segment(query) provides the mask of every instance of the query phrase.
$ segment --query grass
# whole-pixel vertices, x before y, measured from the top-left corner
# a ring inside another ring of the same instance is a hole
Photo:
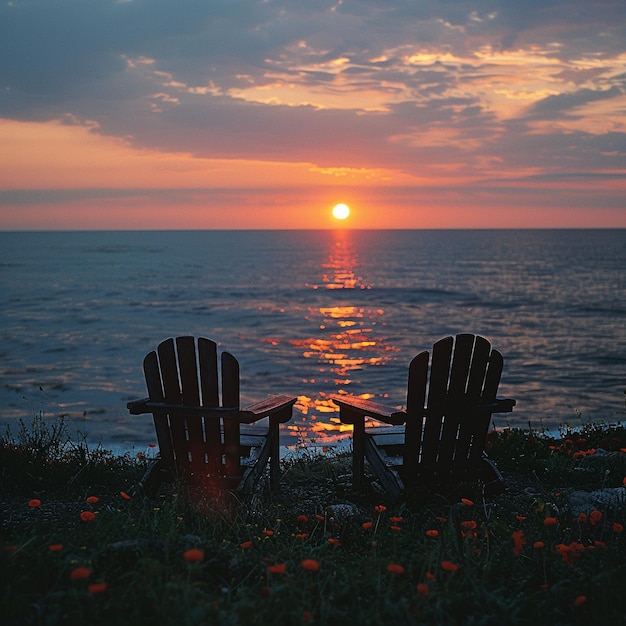
[[[626,432],[622,426],[588,425],[553,436],[530,429],[506,429],[490,435],[488,450],[509,481],[509,492],[489,502],[478,494],[436,494],[417,508],[387,505],[373,484],[357,494],[350,487],[350,460],[348,454],[303,455],[285,462],[281,490],[278,494],[257,493],[249,500],[223,510],[208,503],[191,504],[175,489],[167,489],[155,500],[140,499],[132,490],[148,464],[146,458],[120,457],[70,441],[63,426],[42,420],[0,438],[1,495],[4,509],[0,533],[0,601],[5,624],[252,624],[543,624],[621,623],[626,607],[626,568],[625,503],[575,517],[567,508],[571,490],[623,487],[626,474]]]

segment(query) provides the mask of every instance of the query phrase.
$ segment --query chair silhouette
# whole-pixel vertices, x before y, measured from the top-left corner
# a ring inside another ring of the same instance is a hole
[[[410,362],[406,410],[397,410],[372,401],[335,394],[332,399],[340,408],[340,422],[353,425],[353,485],[360,487],[364,477],[364,457],[370,466],[392,500],[415,490],[433,491],[442,487],[477,481],[482,483],[485,495],[494,495],[505,490],[504,481],[496,466],[485,456],[484,447],[492,413],[512,411],[516,400],[496,398],[503,366],[503,356],[484,338],[470,334],[460,334],[455,337],[447,337],[434,344],[429,374],[429,351],[421,352]],[[365,417],[387,424],[392,427],[366,427]]]
[[[250,492],[269,460],[271,488],[277,487],[279,476],[279,424],[289,421],[296,398],[285,395],[277,395],[240,409],[240,382],[238,361],[228,352],[221,352],[221,373],[218,367],[218,351],[216,342],[208,339],[186,336],[167,339],[145,357],[143,365],[148,394],[148,398],[127,403],[130,414],[152,413],[159,446],[159,456],[149,467],[141,482],[143,493],[154,495],[163,481],[180,478],[189,491],[201,496],[215,496],[231,490],[241,493]]]

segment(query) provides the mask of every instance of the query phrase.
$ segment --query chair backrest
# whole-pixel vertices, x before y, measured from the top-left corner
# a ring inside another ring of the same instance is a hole
[[[492,350],[489,342],[482,337],[469,334],[460,334],[455,337],[447,337],[434,344],[429,375],[429,353],[425,351],[417,355],[410,364],[407,401],[407,416],[403,468],[408,475],[421,469],[435,474],[455,471],[479,462],[482,456],[492,411],[480,406],[495,402],[503,365],[502,355],[496,350]]]
[[[143,365],[148,392],[151,401],[195,407],[219,408],[224,407],[239,409],[239,363],[230,353],[221,353],[221,399],[218,363],[217,344],[209,339],[186,336],[166,340],[145,357]],[[237,418],[199,415],[173,415],[161,411],[153,413],[161,457],[174,462],[178,472],[186,481],[203,483],[207,476],[240,476],[244,473],[240,463],[240,428]]]

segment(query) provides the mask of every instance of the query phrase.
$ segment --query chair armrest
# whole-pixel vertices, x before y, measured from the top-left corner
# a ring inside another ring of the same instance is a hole
[[[342,423],[354,424],[354,415],[361,417],[368,417],[392,425],[400,425],[406,422],[407,415],[405,410],[398,411],[397,409],[373,401],[351,396],[342,396],[332,395],[331,397],[334,403],[340,406],[340,419]],[[490,413],[503,412],[512,412],[515,405],[516,401],[512,399],[498,399],[491,403],[477,406],[480,411],[488,410]],[[427,408],[422,415],[426,416],[429,413]],[[341,413],[345,410],[345,414]]]
[[[284,411],[284,416],[278,416],[280,422],[284,423],[291,419],[291,410],[297,399],[297,398],[286,395],[276,395],[255,403],[248,405],[240,410],[241,420],[242,423],[252,423],[260,419],[280,413]]]
[[[516,400],[512,399],[497,399],[492,403],[477,406],[479,410],[487,410],[492,413],[507,412],[512,412],[513,408],[516,404]]]
[[[237,407],[213,407],[191,406],[152,401],[148,398],[140,400],[132,401],[127,404],[127,408],[131,414],[136,415],[146,413],[165,413],[173,415],[220,417],[235,417],[239,415],[240,411]]]
[[[405,423],[406,419],[406,411],[390,407],[377,402],[352,396],[343,396],[331,395],[332,401],[340,406],[340,419],[342,423],[353,424],[355,415],[360,418],[367,417],[392,425],[400,425]]]
[[[130,402],[126,405],[130,413],[134,415],[146,413],[166,413],[170,415],[198,416],[222,418],[235,417],[242,423],[252,423],[261,419],[285,411],[285,416],[279,421],[284,422],[290,420],[291,414],[286,411],[295,404],[296,398],[284,395],[279,395],[250,405],[241,409],[234,407],[213,407],[191,406],[152,401],[148,398]]]

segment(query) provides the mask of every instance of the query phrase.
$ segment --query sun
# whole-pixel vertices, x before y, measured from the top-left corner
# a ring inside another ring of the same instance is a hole
[[[349,217],[350,213],[350,208],[345,204],[341,203],[334,206],[332,210],[332,214],[334,218],[340,220],[344,220]]]

